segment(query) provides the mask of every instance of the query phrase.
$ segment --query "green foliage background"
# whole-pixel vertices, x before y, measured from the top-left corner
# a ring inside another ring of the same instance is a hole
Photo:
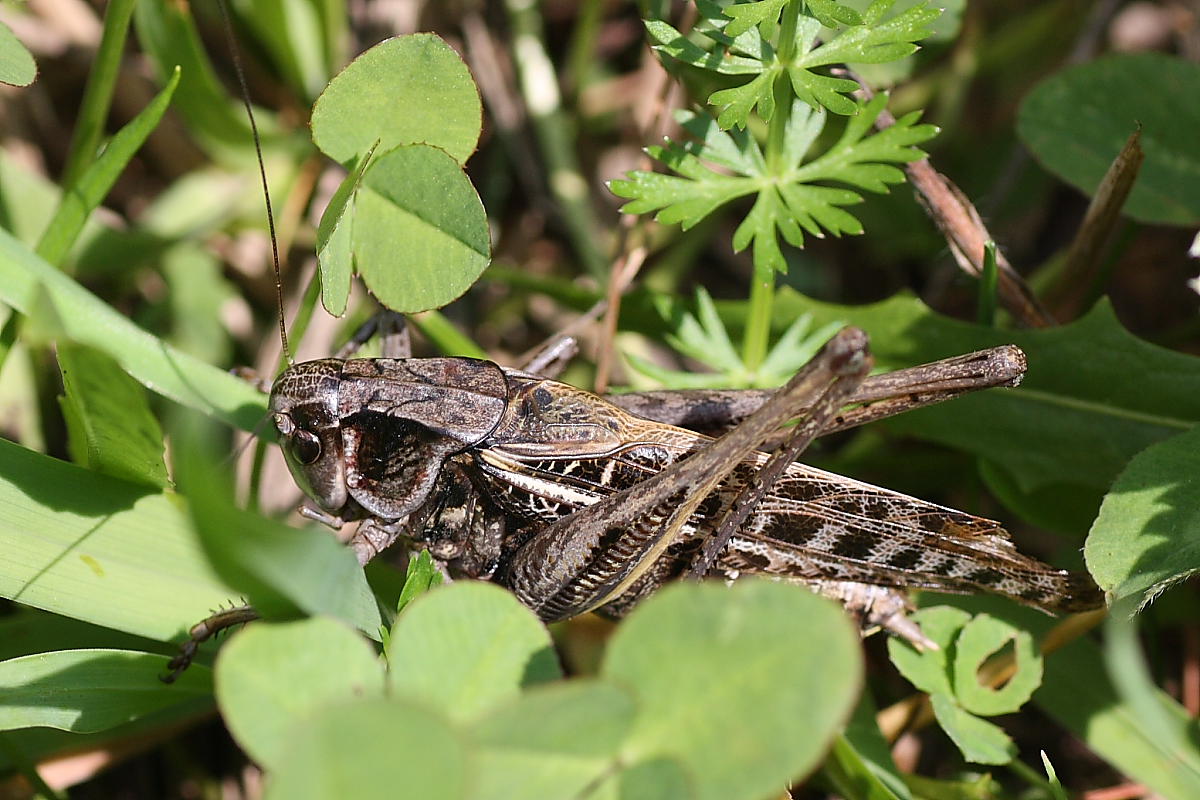
[[[361,570],[327,532],[276,520],[298,497],[262,443],[237,477],[226,454],[231,430],[255,431],[265,412],[263,393],[225,369],[250,363],[269,376],[280,362],[253,147],[215,9],[151,0],[111,0],[85,69],[52,52],[29,52],[0,25],[0,81],[26,86],[68,124],[51,132],[8,94],[5,112],[26,125],[0,153],[0,408],[0,597],[0,770],[13,792],[63,793],[43,766],[65,753],[154,744],[139,760],[79,785],[72,796],[127,794],[141,769],[156,769],[155,795],[175,795],[186,779],[213,788],[239,770],[178,743],[216,707],[221,718],[188,735],[264,771],[268,797],[418,797],[745,798],[839,795],[852,798],[1057,797],[1131,780],[1169,798],[1200,797],[1198,713],[1172,693],[1199,656],[1194,572],[1200,569],[1197,316],[1185,251],[1200,220],[1200,143],[1195,136],[1200,67],[1170,53],[1091,53],[1068,67],[1062,53],[1114,25],[1067,0],[997,9],[892,1],[700,0],[681,10],[660,2],[417,4],[414,30],[396,31],[331,1],[233,2],[232,20],[247,66],[282,246],[290,336],[299,353],[326,356],[375,309],[372,297],[412,316],[420,354],[478,355],[510,363],[608,293],[616,265],[646,255],[609,338],[589,339],[565,379],[592,387],[597,350],[621,353],[620,382],[632,386],[777,386],[842,324],[866,328],[880,367],[897,368],[1007,342],[1026,350],[1030,370],[1021,388],[976,394],[825,443],[809,455],[820,466],[1005,521],[1024,551],[1093,575],[1115,604],[1097,632],[991,598],[918,597],[920,623],[942,650],[920,654],[897,641],[863,646],[838,608],[795,587],[755,582],[670,587],[613,630],[587,619],[548,630],[504,591],[483,583],[442,586],[428,558]],[[987,211],[989,226],[1063,324],[1043,329],[965,322],[995,298],[955,270],[942,240],[903,185],[905,166],[925,153]],[[1108,164],[1139,125],[1147,162],[1094,272],[1065,275],[1063,253]],[[272,620],[240,630],[168,688],[155,679],[191,623],[245,598]],[[920,738],[921,758],[895,763],[888,742],[906,731]],[[886,107],[897,123],[872,128]]]

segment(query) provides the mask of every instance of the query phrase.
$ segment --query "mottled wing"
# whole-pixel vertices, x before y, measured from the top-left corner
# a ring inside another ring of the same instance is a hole
[[[1050,611],[1073,611],[1097,607],[1103,600],[1088,576],[1055,569],[1019,553],[998,523],[795,463],[725,548],[715,567],[729,574],[758,573],[808,580],[840,580],[899,587],[925,588],[956,593],[989,591]],[[481,451],[477,457],[481,471],[491,481],[495,496],[508,511],[529,521],[550,522],[649,477],[710,440],[697,434],[662,426],[653,433],[658,442],[636,442],[600,455],[565,455],[556,458],[530,457],[499,446]],[[686,534],[703,535],[767,458],[761,455],[737,468],[717,492],[705,500],[690,522]]]
[[[998,523],[796,463],[778,483],[726,551],[726,565],[744,563],[747,571],[800,576],[808,569],[813,577],[962,593],[989,591],[1050,611],[1068,612],[1094,608],[1102,604],[1102,595],[1088,576],[1055,569],[1017,551],[1004,528]],[[739,472],[742,479],[751,479],[752,468]]]
[[[528,540],[516,546],[503,568],[502,582],[544,619],[561,619],[602,606],[640,586],[662,561],[679,562],[671,551],[689,535],[688,527],[704,500],[716,492],[738,466],[793,417],[795,408],[810,406],[813,410],[788,438],[791,457],[802,448],[862,381],[871,364],[864,332],[848,326],[829,339],[820,352],[759,409],[726,436],[706,441],[687,458],[623,487],[570,514],[540,525]],[[514,386],[508,409],[520,412],[503,418],[481,450],[506,449],[509,454],[523,453],[528,460],[576,455],[592,458],[622,451],[637,427],[671,431],[629,416],[597,397],[544,382]],[[782,470],[791,458],[773,461]],[[504,471],[502,460],[490,465]]]

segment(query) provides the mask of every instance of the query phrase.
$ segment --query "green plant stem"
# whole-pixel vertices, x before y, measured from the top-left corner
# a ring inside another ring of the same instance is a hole
[[[102,36],[93,66],[89,75],[66,162],[62,182],[64,190],[71,189],[95,158],[106,123],[131,17],[138,0],[111,0],[104,15]]]
[[[775,277],[773,271],[756,267],[751,283],[748,305],[747,322],[743,337],[742,360],[748,373],[752,376],[761,365],[768,351],[775,289]]]
[[[994,241],[988,240],[984,246],[984,255],[983,268],[979,285],[977,317],[979,324],[990,327],[995,327],[995,319],[997,303],[997,291],[998,273],[996,259],[996,246]]]
[[[537,275],[503,263],[494,263],[486,273],[487,278],[511,287],[547,295],[562,303],[579,310],[585,310],[603,296],[601,292],[583,287],[573,281],[544,275]]]
[[[603,283],[607,280],[608,260],[598,243],[598,233],[601,229],[590,203],[587,180],[583,176],[574,149],[575,134],[563,112],[555,70],[544,44],[544,33],[537,3],[532,0],[508,0],[506,6],[513,35],[513,58],[520,77],[520,90],[534,127],[545,164],[549,188],[561,212],[563,223],[575,249],[592,277]]]
[[[591,73],[597,61],[596,50],[604,4],[599,0],[584,0],[580,3],[578,16],[574,29],[568,51],[567,64],[568,95],[573,98],[587,85]]]
[[[470,338],[462,333],[443,315],[437,311],[427,311],[409,317],[410,321],[445,354],[451,356],[463,356],[484,359],[488,358],[487,353],[477,346]]]
[[[244,381],[168,345],[140,328],[123,315],[56,268],[45,262],[7,232],[0,229],[0,301],[27,315],[38,301],[39,294],[48,296],[64,326],[66,338],[101,349],[116,359],[127,372],[156,393],[245,430],[253,430],[265,410],[263,395]]]
[[[10,310],[8,317],[0,328],[0,369],[1,371],[15,343],[19,332],[21,315],[15,311]]]
[[[1053,785],[1043,776],[1026,764],[1018,759],[1014,759],[1005,766],[1032,787],[1048,797],[1055,797]]]
[[[35,765],[25,754],[15,739],[7,733],[0,733],[0,751],[7,755],[12,763],[20,773],[31,785],[37,797],[47,800],[66,800],[65,796],[53,790],[42,778]]]
[[[36,248],[37,254],[50,263],[60,267],[76,240],[91,212],[99,206],[129,162],[161,119],[170,103],[181,77],[181,71],[177,68],[161,92],[132,120],[113,136],[102,154],[87,162],[77,182],[64,191],[54,215],[39,240]]]
[[[254,452],[251,464],[248,493],[246,504],[246,508],[255,513],[262,513],[261,504],[261,488],[267,448],[270,442],[265,438],[256,438],[254,445]]]
[[[768,351],[775,289],[775,274],[771,266],[755,264],[749,295],[749,313],[742,346],[742,362],[752,376],[761,365]],[[765,155],[769,174],[779,174],[783,171],[779,162],[783,155],[793,96],[793,91],[786,73],[782,71],[773,84],[775,107],[769,123]],[[794,57],[797,25],[803,4],[802,0],[793,0],[784,7],[779,34],[778,60],[785,64]]]
[[[786,71],[781,70],[773,85],[775,108],[769,123],[768,135],[765,156],[768,166],[768,174],[776,175],[782,172],[780,160],[783,156],[784,146],[792,103],[793,91]],[[794,58],[796,46],[796,33],[803,0],[792,0],[784,7],[779,35],[778,63],[786,64]]]

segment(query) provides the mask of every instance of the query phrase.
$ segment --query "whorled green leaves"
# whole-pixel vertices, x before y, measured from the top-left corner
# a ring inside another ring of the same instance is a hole
[[[849,95],[858,89],[857,82],[820,73],[817,68],[843,63],[882,63],[897,60],[912,54],[917,48],[915,42],[930,35],[932,24],[942,12],[928,4],[917,4],[890,18],[884,18],[892,2],[875,2],[863,13],[862,24],[851,26],[823,43],[818,38],[821,20],[802,21],[797,30],[798,52],[794,62],[786,66],[787,77],[797,97],[812,105],[820,105],[835,113],[847,115],[856,113],[857,104]],[[712,102],[723,102],[725,98],[718,99],[714,94]]]
[[[859,87],[855,81],[827,74],[821,69],[841,63],[880,63],[903,58],[918,49],[915,43],[929,35],[941,11],[921,2],[890,15],[895,0],[875,0],[862,13],[832,0],[805,4],[805,11],[791,31],[792,41],[780,41],[788,29],[780,27],[780,15],[786,4],[783,0],[761,0],[724,6],[709,2],[696,3],[702,15],[689,38],[660,18],[648,20],[645,25],[657,52],[672,60],[718,74],[752,76],[748,82],[712,93],[707,102],[719,108],[718,123],[721,128],[745,127],[754,108],[767,121],[774,115],[776,81],[786,80],[795,96],[807,103],[843,115],[856,114],[858,105],[849,95]],[[836,29],[832,35],[817,39],[823,25]]]
[[[826,124],[826,111],[794,101],[781,149],[776,160],[766,157],[756,141],[746,131],[723,131],[711,118],[682,111],[676,118],[694,139],[648,148],[649,153],[676,174],[632,171],[625,180],[611,181],[610,190],[631,201],[621,208],[626,213],[658,212],[655,218],[664,223],[680,223],[685,230],[736,198],[756,194],[754,206],[734,233],[733,248],[737,252],[752,244],[756,269],[767,272],[787,269],[778,237],[797,247],[803,246],[805,233],[815,236],[862,233],[861,223],[843,208],[863,201],[858,190],[886,194],[889,185],[903,182],[905,174],[896,166],[924,157],[916,145],[934,136],[936,127],[917,123],[918,113],[908,114],[886,129],[870,135],[870,128],[887,103],[883,94],[860,106],[833,147],[806,161],[809,149]]]
[[[764,26],[769,31],[778,19],[781,12],[788,0],[759,0],[754,2],[733,3],[721,9],[721,13],[732,21],[725,25],[724,31],[726,35],[735,38],[758,26]]]
[[[660,223],[680,222],[685,230],[737,198],[755,196],[753,207],[734,233],[732,244],[735,253],[753,244],[754,280],[751,296],[757,311],[742,346],[747,367],[756,371],[766,351],[765,330],[776,271],[787,271],[781,239],[799,249],[806,235],[862,233],[861,223],[844,208],[862,201],[861,190],[884,193],[889,185],[905,180],[896,165],[924,157],[914,146],[934,135],[934,127],[914,124],[919,114],[909,114],[872,137],[866,135],[887,102],[881,95],[864,102],[855,98],[861,86],[851,73],[833,71],[835,65],[892,63],[911,55],[942,12],[925,2],[909,3],[897,10],[895,0],[875,0],[859,10],[836,0],[765,0],[725,3],[697,0],[699,17],[687,35],[657,16],[646,21],[647,32],[669,68],[680,72],[721,87],[707,95],[708,104],[718,109],[714,117],[687,115],[680,121],[696,142],[670,142],[647,150],[674,175],[635,171],[609,186],[616,195],[632,200],[621,209],[630,214],[656,213]],[[823,129],[829,112],[847,117],[841,138],[825,152],[809,153]],[[754,111],[768,127],[761,147],[748,125]]]
[[[962,18],[966,0],[940,0],[934,5],[941,13],[929,25],[929,33],[920,40],[920,47],[913,53],[895,60],[883,62],[850,62],[846,65],[855,73],[856,77],[875,89],[887,88],[904,82],[911,77],[921,63],[928,63],[939,56],[922,56],[921,49],[946,47],[957,38],[962,26]],[[911,7],[926,5],[925,0],[897,0],[890,8],[897,16]],[[847,0],[845,5],[850,12],[863,13],[873,4],[872,0]],[[820,16],[810,1],[810,12],[820,20]],[[835,24],[821,20],[826,29],[833,29]],[[830,30],[823,30],[821,36],[826,39],[830,34]]]
[[[813,357],[824,343],[845,325],[839,321],[829,322],[813,331],[811,315],[801,314],[782,334],[766,355],[756,370],[749,370],[735,348],[710,295],[700,287],[696,291],[696,313],[686,312],[678,316],[675,331],[665,335],[666,341],[679,353],[711,368],[711,373],[692,370],[672,370],[629,353],[623,355],[633,370],[654,380],[669,389],[724,388],[773,388],[782,385]]]

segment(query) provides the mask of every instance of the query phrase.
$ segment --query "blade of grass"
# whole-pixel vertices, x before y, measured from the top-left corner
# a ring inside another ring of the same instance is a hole
[[[1141,131],[1140,126],[1129,137],[1111,164],[1097,188],[1067,253],[1065,261],[1050,291],[1058,302],[1057,312],[1062,319],[1073,319],[1084,311],[1102,294],[1111,265],[1107,265],[1102,257],[1107,243],[1113,239],[1113,233],[1118,227],[1118,218],[1138,177],[1145,155],[1140,143]]]
[[[0,328],[0,370],[2,370],[16,340],[19,331],[20,323],[20,315],[10,311],[6,320]]]
[[[541,12],[536,4],[518,0],[507,0],[508,22],[513,30],[513,61],[520,77],[520,89],[529,112],[546,166],[547,182],[559,208],[564,226],[578,255],[589,273],[603,284],[609,270],[608,258],[601,248],[599,236],[602,229],[591,206],[587,179],[583,177],[574,148],[575,135],[562,108],[555,67],[547,52]]]
[[[103,648],[99,649],[76,649],[27,655],[0,663],[0,728],[10,730],[38,726],[85,733],[107,730],[157,711],[208,697],[212,691],[212,674],[202,667],[184,673],[177,682],[169,686],[155,679],[167,664],[167,657],[157,654]]]
[[[111,355],[130,375],[156,393],[245,430],[253,430],[265,411],[265,396],[248,383],[171,347],[142,329],[72,279],[38,257],[6,231],[0,230],[0,300],[20,312],[27,313],[41,287],[53,301],[70,339],[93,346]]]
[[[1034,703],[1087,744],[1089,748],[1126,775],[1166,797],[1200,797],[1200,774],[1197,770],[1198,756],[1194,742],[1196,724],[1179,704],[1147,682],[1142,664],[1136,664],[1141,674],[1128,677],[1117,670],[1130,666],[1130,641],[1109,646],[1107,654],[1091,641],[1079,638],[1046,660],[1043,685],[1034,695]],[[1095,668],[1105,662],[1108,654],[1110,671]],[[1120,635],[1119,628],[1108,633]]]
[[[114,136],[100,156],[83,171],[77,182],[62,195],[59,206],[37,245],[37,253],[49,263],[59,265],[78,236],[88,216],[102,201],[134,155],[162,118],[180,81],[180,71],[178,66],[164,88],[140,113]]]
[[[446,355],[487,359],[488,355],[469,338],[463,334],[443,315],[437,311],[427,311],[409,317],[413,324]]]
[[[6,755],[17,772],[25,778],[41,800],[67,800],[66,795],[56,792],[43,780],[34,763],[23,751],[17,742],[13,740],[7,732],[0,732],[0,753]]]
[[[0,596],[72,618],[162,641],[181,636],[190,625],[238,596],[212,571],[184,510],[174,498],[143,486],[101,475],[0,440],[0,570]]]
[[[127,36],[130,20],[138,0],[112,0],[105,11],[101,39],[85,89],[64,169],[62,185],[69,188],[75,187],[84,171],[95,159],[107,118]]]
[[[977,320],[982,326],[995,327],[995,316],[997,305],[997,294],[998,272],[996,257],[996,243],[989,239],[984,246],[983,264],[979,282]]]

